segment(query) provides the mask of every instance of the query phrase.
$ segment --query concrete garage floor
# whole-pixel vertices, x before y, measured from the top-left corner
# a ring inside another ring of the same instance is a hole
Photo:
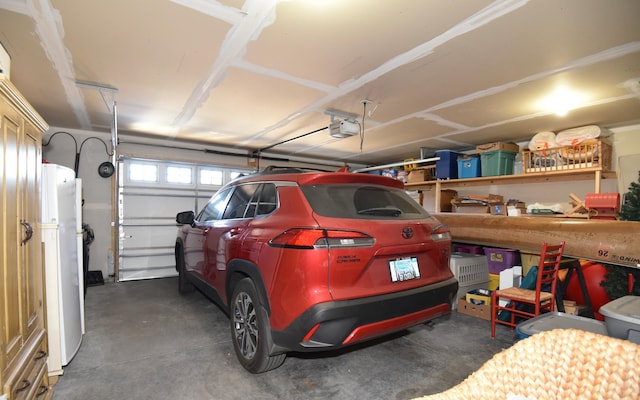
[[[514,332],[499,325],[497,339],[490,339],[490,322],[453,312],[451,316],[418,326],[387,338],[337,352],[312,354],[290,354],[280,368],[261,375],[253,375],[245,371],[237,362],[230,339],[228,318],[218,307],[198,292],[183,296],[178,295],[176,278],[113,283],[89,288],[86,298],[86,334],[79,352],[67,367],[55,388],[54,400],[147,399],[159,400],[242,399],[408,399],[442,391],[460,382],[495,354],[515,342]]]

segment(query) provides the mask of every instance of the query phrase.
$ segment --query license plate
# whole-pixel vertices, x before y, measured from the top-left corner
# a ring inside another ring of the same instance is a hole
[[[418,265],[418,260],[414,256],[409,258],[404,258],[389,260],[389,265],[391,277],[391,281],[394,282],[406,281],[407,280],[416,279],[420,277],[420,273]]]

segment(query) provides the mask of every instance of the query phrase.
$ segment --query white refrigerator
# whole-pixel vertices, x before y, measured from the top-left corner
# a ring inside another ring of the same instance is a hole
[[[42,239],[44,246],[48,336],[49,349],[48,370],[50,376],[62,374],[62,367],[67,365],[76,354],[81,344],[84,331],[84,300],[83,247],[81,207],[81,179],[76,179],[73,169],[54,164],[43,164],[41,199],[42,225]]]

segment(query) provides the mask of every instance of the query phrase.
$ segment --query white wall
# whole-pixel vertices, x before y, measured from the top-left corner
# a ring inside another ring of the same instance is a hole
[[[95,234],[95,240],[90,247],[89,270],[101,270],[105,279],[114,272],[109,263],[113,256],[112,221],[112,203],[115,186],[115,175],[110,178],[101,178],[98,173],[98,167],[103,162],[111,160],[102,142],[106,143],[107,149],[111,152],[111,133],[68,130],[52,127],[44,135],[42,144],[49,144],[43,147],[43,156],[48,162],[63,165],[73,169],[76,151],[75,139],[80,156],[78,175],[83,181],[83,222],[90,225]],[[174,141],[145,138],[135,138],[125,135],[119,135],[118,156],[209,164],[224,166],[248,168],[248,159],[244,154],[240,157],[208,153],[204,149],[232,152],[241,152],[241,150],[222,149],[207,145],[182,143]],[[271,164],[283,166],[291,165],[303,167],[313,167],[334,170],[343,165],[335,162],[335,167],[323,167],[305,162],[312,162],[303,158],[295,158],[294,162],[270,161],[262,161],[261,168]],[[278,156],[274,154],[266,154],[272,156]],[[360,165],[354,167],[364,167]]]
[[[77,143],[77,152],[82,148],[77,177],[83,180],[83,223],[90,225],[95,234],[95,240],[90,247],[89,251],[90,261],[89,270],[102,270],[104,278],[108,277],[107,262],[107,255],[111,248],[111,236],[110,229],[112,218],[111,199],[114,188],[114,180],[102,178],[97,173],[98,167],[102,162],[110,160],[103,144],[97,139],[86,139],[90,137],[99,138],[105,142],[110,152],[110,135],[102,133],[72,131],[52,128],[43,136],[43,145],[49,142],[47,146],[43,146],[43,158],[48,162],[65,166],[73,169],[76,153],[76,146],[74,139]]]
[[[628,191],[631,182],[638,182],[640,165],[640,125],[635,125],[614,130],[613,141],[613,155],[616,169],[618,172],[618,187],[621,195]]]

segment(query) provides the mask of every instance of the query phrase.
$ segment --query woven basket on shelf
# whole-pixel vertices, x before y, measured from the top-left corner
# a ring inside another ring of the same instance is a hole
[[[461,383],[444,392],[419,398],[423,400],[469,399],[477,400],[490,399],[528,400],[559,399],[565,400],[603,399],[621,399],[636,400],[640,399],[640,345],[631,342],[580,330],[568,329],[559,329],[534,334],[497,354]]]

